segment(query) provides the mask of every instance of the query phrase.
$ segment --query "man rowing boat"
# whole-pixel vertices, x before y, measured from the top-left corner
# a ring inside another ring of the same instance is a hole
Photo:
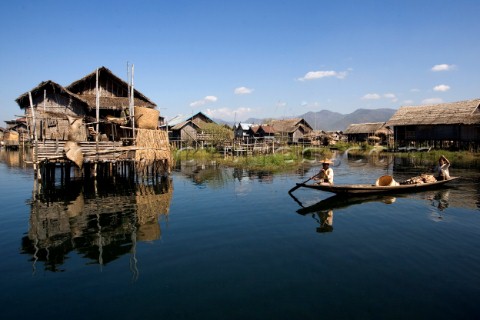
[[[328,166],[332,163],[333,163],[331,160],[325,159],[322,162],[322,168],[318,174],[314,175],[311,179],[315,180],[318,182],[316,183],[321,183],[333,185],[333,178],[334,176],[333,169]]]

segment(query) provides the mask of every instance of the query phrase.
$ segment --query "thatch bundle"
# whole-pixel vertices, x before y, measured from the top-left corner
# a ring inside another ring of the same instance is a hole
[[[165,160],[169,165],[171,162],[171,157],[172,157],[169,143],[168,134],[166,131],[158,130],[138,129],[136,133],[136,146],[138,149],[135,155],[135,160],[138,162],[142,162],[148,165],[153,163],[154,161]]]
[[[18,144],[19,140],[19,133],[15,131],[6,131],[4,134],[4,140],[6,145],[14,144]]]
[[[134,107],[135,122],[135,126],[140,129],[158,129],[159,114],[160,116],[159,111],[151,108],[136,106]]]

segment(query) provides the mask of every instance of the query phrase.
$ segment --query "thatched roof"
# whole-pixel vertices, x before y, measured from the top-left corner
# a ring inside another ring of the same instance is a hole
[[[368,123],[354,124],[350,124],[348,128],[344,131],[344,134],[374,134],[379,130],[383,128],[385,124],[385,122],[378,122],[374,123]]]
[[[446,103],[433,105],[417,106],[406,106],[400,107],[397,111],[387,123],[387,126],[424,125],[466,124],[480,124],[480,112],[479,108],[480,104],[480,99],[476,99],[474,100],[470,100],[451,103]]]
[[[96,109],[96,95],[77,94],[85,87],[87,82],[96,82],[96,69],[95,71],[86,76],[81,79],[74,82],[68,86],[64,87],[50,80],[42,82],[37,86],[31,90],[32,96],[43,95],[43,91],[46,90],[48,94],[55,93],[60,93],[70,97],[78,101],[91,110]],[[128,96],[124,97],[104,97],[100,96],[100,109],[119,109],[128,108],[130,104]],[[128,92],[128,83],[127,83],[116,76],[108,69],[102,66],[99,70],[99,76],[103,79],[107,78],[117,83],[118,86],[123,87],[125,92]],[[154,103],[137,90],[135,88],[134,93],[134,106],[153,108],[157,105]],[[28,91],[16,99],[16,101],[22,109],[30,106]]]
[[[304,119],[300,118],[291,118],[293,119],[277,120],[270,120],[272,121],[268,125],[272,126],[274,131],[279,133],[282,132],[292,133],[296,131],[300,126],[302,126],[311,130],[313,130],[313,129]]]
[[[72,83],[65,88],[73,92],[80,92],[84,88],[86,83],[96,82],[96,74],[97,70],[96,70],[84,77]],[[124,88],[126,93],[128,90],[128,83],[124,81],[111,72],[108,68],[102,66],[102,67],[98,69],[100,79],[108,78],[117,83],[117,85]],[[138,91],[139,90],[134,89],[135,106],[141,106],[153,108],[157,105],[149,99],[144,95]],[[126,106],[128,106],[128,97],[117,97],[113,98],[101,97],[100,106],[106,106],[101,102],[104,102],[108,105],[118,106],[118,104],[114,104],[114,102],[118,103],[119,102],[123,105],[125,104],[123,100],[127,101]],[[92,95],[81,95],[89,104],[90,108],[95,108],[95,97],[93,94],[93,102],[92,99]]]
[[[81,98],[80,96],[73,93],[67,89],[60,85],[50,80],[42,82],[34,88],[28,91],[21,95],[15,100],[20,107],[22,109],[30,107],[29,92],[31,92],[33,98],[34,97],[41,94],[42,98],[44,90],[46,90],[48,94],[55,93],[60,93],[69,96],[83,104],[88,105],[88,102]]]
[[[121,110],[129,107],[130,101],[128,97],[100,97],[100,109],[117,109]],[[96,109],[96,96],[90,95],[78,95],[80,98],[88,103],[90,109]],[[134,106],[152,108],[152,105],[149,103],[136,97],[134,99]]]

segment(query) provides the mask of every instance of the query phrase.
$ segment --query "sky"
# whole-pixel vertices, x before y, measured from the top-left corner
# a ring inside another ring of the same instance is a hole
[[[199,0],[115,1],[87,0],[81,1],[18,0],[0,2],[1,67],[0,78],[0,126],[24,113],[14,100],[47,79],[66,86],[103,66],[127,82],[128,66],[134,66],[134,87],[155,103],[163,116],[168,120],[178,115],[191,115],[202,112],[213,118],[238,122],[251,118],[289,118],[313,111],[327,110],[347,114],[359,109],[398,108],[405,105],[435,104],[480,98],[480,0],[433,1],[427,0],[327,0]]]

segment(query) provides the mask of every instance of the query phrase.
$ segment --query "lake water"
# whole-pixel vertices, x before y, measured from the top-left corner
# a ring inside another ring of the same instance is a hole
[[[413,194],[368,198],[350,203],[319,202],[333,196],[327,193],[299,188],[291,198],[287,191],[319,170],[319,166],[308,166],[296,173],[274,175],[222,168],[185,161],[165,181],[137,183],[117,178],[111,181],[73,182],[67,186],[40,188],[34,184],[33,169],[22,164],[19,153],[1,151],[0,167],[1,227],[0,242],[1,319],[346,319],[478,319],[480,315],[480,173],[478,169],[461,169],[452,164],[451,175],[462,177],[453,182],[450,188]],[[338,154],[334,167],[336,183],[373,183],[380,175],[389,174],[399,181],[418,174],[426,168],[413,163],[387,157],[352,158]]]

